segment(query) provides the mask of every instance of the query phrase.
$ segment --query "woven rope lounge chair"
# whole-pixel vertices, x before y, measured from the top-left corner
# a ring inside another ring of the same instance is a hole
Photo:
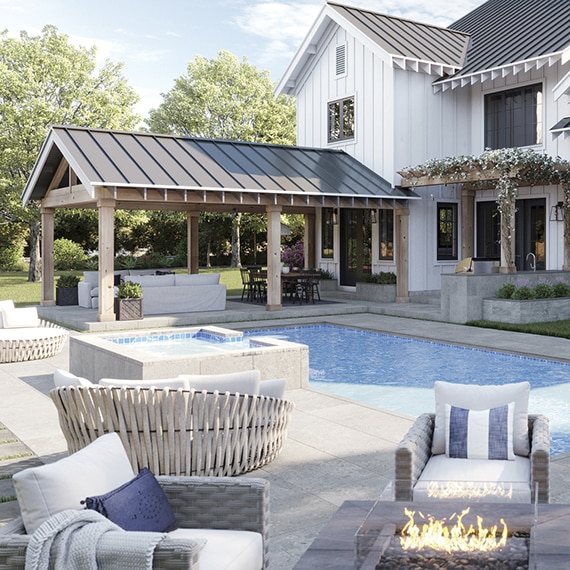
[[[48,358],[60,353],[68,337],[68,331],[58,325],[38,319],[36,307],[15,308],[12,301],[0,301],[0,363],[9,363]]]
[[[59,413],[60,424],[71,454],[106,433],[115,432],[119,434],[135,471],[147,466],[156,475],[183,475],[234,476],[256,469],[275,459],[280,452],[287,435],[287,427],[294,404],[284,399],[255,395],[224,393],[165,388],[117,387],[58,387],[49,393]]]

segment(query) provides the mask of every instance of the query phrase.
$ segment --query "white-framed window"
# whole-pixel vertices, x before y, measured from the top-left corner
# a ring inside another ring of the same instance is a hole
[[[331,143],[347,140],[351,140],[355,138],[355,98],[353,96],[333,101],[328,103],[328,142]]]

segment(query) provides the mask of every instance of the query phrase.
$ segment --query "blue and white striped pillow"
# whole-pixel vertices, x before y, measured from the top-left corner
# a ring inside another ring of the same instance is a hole
[[[481,459],[498,460],[514,460],[513,439],[514,401],[502,406],[485,410],[471,410],[446,404],[445,408],[446,444],[446,456],[453,458]]]

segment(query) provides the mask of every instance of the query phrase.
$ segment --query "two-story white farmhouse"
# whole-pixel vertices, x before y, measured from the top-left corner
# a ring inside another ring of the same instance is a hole
[[[445,29],[327,1],[276,90],[297,97],[297,145],[343,149],[396,187],[403,183],[398,172],[431,159],[483,153],[485,149],[522,147],[570,160],[570,5],[568,0],[490,0]],[[407,256],[410,295],[440,289],[441,275],[454,272],[458,261],[466,257],[482,260],[500,260],[500,224],[497,212],[497,192],[494,187],[478,189],[457,184],[415,187],[422,200],[408,200],[409,218],[402,241],[394,212],[389,203],[372,214],[364,210],[323,208],[317,218],[317,264],[336,273],[341,286],[352,286],[363,272],[394,271],[400,255]],[[563,269],[563,188],[559,185],[518,187],[514,261],[517,269]],[[408,252],[397,252],[397,245],[408,245]]]

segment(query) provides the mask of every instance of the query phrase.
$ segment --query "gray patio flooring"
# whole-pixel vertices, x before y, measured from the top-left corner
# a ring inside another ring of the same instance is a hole
[[[267,478],[271,483],[272,530],[271,535],[271,569],[290,570],[345,499],[378,499],[392,478],[394,449],[412,422],[413,418],[308,389],[288,391],[287,397],[295,402],[287,443],[277,460],[249,475]],[[237,329],[264,326],[282,326],[321,322],[367,329],[561,360],[570,362],[570,340],[474,328],[438,322],[438,306],[391,305],[393,310],[426,320],[386,316],[389,307],[343,301],[332,304],[288,308],[278,314],[267,312],[263,306],[250,306],[231,301],[226,312],[145,319],[144,328],[177,324],[219,324]],[[20,450],[32,452],[32,456],[0,463],[0,469],[15,471],[37,461],[50,462],[66,454],[66,445],[60,430],[55,409],[47,395],[52,385],[52,374],[57,367],[68,369],[69,357],[67,349],[51,359],[2,365],[0,369],[0,422],[19,439]],[[551,502],[570,503],[570,453],[552,458],[551,481]],[[16,501],[0,503],[0,524],[14,517],[17,511]],[[2,496],[11,495],[5,484],[0,490]],[[426,410],[433,409],[433,402],[425,402]],[[74,308],[68,312],[70,316],[83,309]],[[48,311],[68,308],[58,307]]]

